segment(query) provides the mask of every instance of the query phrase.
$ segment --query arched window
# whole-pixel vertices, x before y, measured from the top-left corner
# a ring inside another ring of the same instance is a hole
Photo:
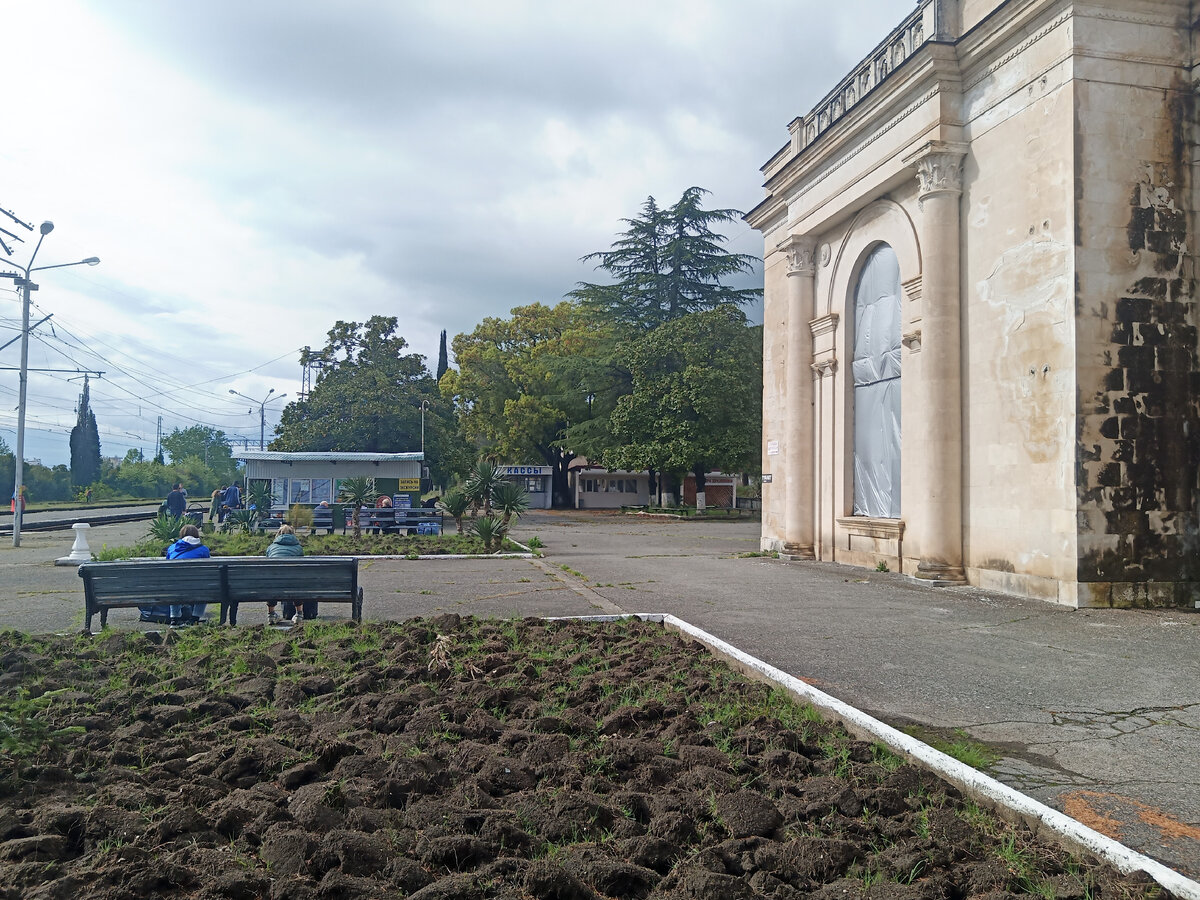
[[[901,289],[899,264],[895,253],[889,245],[881,244],[871,253],[863,267],[855,290],[854,305],[853,399],[854,405],[854,492],[853,515],[899,519],[901,506]]]

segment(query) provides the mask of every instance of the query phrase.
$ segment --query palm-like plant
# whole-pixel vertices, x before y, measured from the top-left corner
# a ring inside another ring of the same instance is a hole
[[[474,530],[476,534],[484,544],[485,552],[491,552],[495,550],[499,550],[503,540],[507,533],[509,527],[500,519],[489,516],[481,516],[474,522]]]
[[[456,533],[464,534],[463,517],[471,506],[471,499],[462,490],[451,490],[443,496],[439,503],[442,510],[453,518],[456,526]]]
[[[374,479],[363,476],[345,479],[340,483],[338,497],[340,501],[353,507],[353,534],[355,538],[361,537],[361,529],[360,520],[363,507],[374,504],[379,494],[374,485]]]
[[[270,480],[252,480],[248,486],[246,495],[247,507],[253,506],[257,512],[260,520],[269,518],[273,503],[273,499]]]
[[[492,493],[493,506],[501,512],[502,520],[505,527],[509,527],[512,519],[517,518],[529,509],[530,501],[528,492],[520,485],[513,481],[503,480],[495,488]]]
[[[475,469],[467,479],[465,489],[473,507],[477,509],[482,508],[484,516],[492,516],[492,500],[493,494],[498,485],[504,481],[498,468],[486,460],[480,460],[477,464]]]

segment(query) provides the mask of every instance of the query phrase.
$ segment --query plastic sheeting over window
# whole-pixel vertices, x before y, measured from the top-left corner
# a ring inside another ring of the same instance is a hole
[[[888,245],[880,245],[869,257],[863,269],[855,292],[853,374],[854,396],[854,515],[890,518],[900,518],[901,470],[901,291],[899,265],[895,252]]]

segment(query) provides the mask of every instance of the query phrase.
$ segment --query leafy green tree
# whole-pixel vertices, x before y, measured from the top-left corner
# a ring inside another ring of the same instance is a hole
[[[197,425],[184,429],[176,429],[162,439],[162,447],[168,453],[173,464],[190,457],[198,459],[215,474],[218,481],[233,478],[236,472],[237,464],[233,458],[231,444],[223,431],[202,425]]]
[[[575,455],[565,442],[567,428],[588,416],[586,392],[564,368],[563,361],[574,354],[584,354],[597,333],[589,318],[582,314],[577,304],[563,301],[552,308],[538,303],[512,309],[510,319],[487,317],[469,334],[458,334],[452,342],[458,369],[447,372],[441,383],[442,394],[453,399],[464,436],[487,455],[508,462],[519,463],[539,458],[552,468],[554,506],[568,504],[567,465]]]
[[[97,424],[95,416],[90,407],[90,389],[86,375],[79,403],[77,422],[70,434],[71,482],[73,486],[84,487],[99,480],[101,473],[101,450]]]
[[[619,445],[603,453],[603,464],[613,469],[651,469],[669,473],[678,478],[690,471],[696,475],[698,491],[704,490],[704,473],[715,469],[729,472],[756,471],[760,463],[762,375],[761,329],[748,327],[743,313],[733,305],[726,305],[707,312],[690,314],[660,327],[626,346],[621,357],[632,375],[633,391],[619,400],[611,418],[611,427]]]
[[[690,186],[673,206],[663,210],[651,196],[643,205],[640,217],[622,220],[630,227],[620,234],[610,249],[586,255],[581,259],[594,262],[615,280],[610,284],[582,283],[570,294],[598,316],[634,333],[644,333],[682,316],[728,304],[741,305],[762,297],[761,289],[733,287],[725,283],[729,279],[752,272],[759,259],[753,255],[728,252],[722,246],[728,239],[715,228],[740,220],[741,212],[734,209],[702,209],[701,202],[707,190]]]
[[[396,317],[373,316],[364,323],[338,321],[328,333],[327,344],[319,351],[305,350],[301,356],[302,365],[318,359],[322,364],[314,387],[305,399],[286,406],[270,449],[284,451],[402,452],[418,450],[421,443],[421,401],[429,400],[425,418],[426,458],[435,482],[445,483],[449,475],[469,461],[456,454],[457,429],[451,406],[440,402],[435,377],[426,369],[424,357],[408,351],[408,343],[397,332]]]

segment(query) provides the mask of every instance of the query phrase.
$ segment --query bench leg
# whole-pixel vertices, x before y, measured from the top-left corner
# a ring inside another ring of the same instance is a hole
[[[84,633],[91,634],[91,627],[94,611],[91,607],[85,606],[85,622]]]
[[[100,625],[102,630],[107,627],[107,623],[108,609],[103,607],[100,611]]]
[[[229,609],[229,623],[231,627],[237,624],[238,603],[231,603]]]
[[[352,603],[352,619],[357,623],[361,623],[362,619],[362,609],[364,590],[361,586],[359,586],[356,599]]]

